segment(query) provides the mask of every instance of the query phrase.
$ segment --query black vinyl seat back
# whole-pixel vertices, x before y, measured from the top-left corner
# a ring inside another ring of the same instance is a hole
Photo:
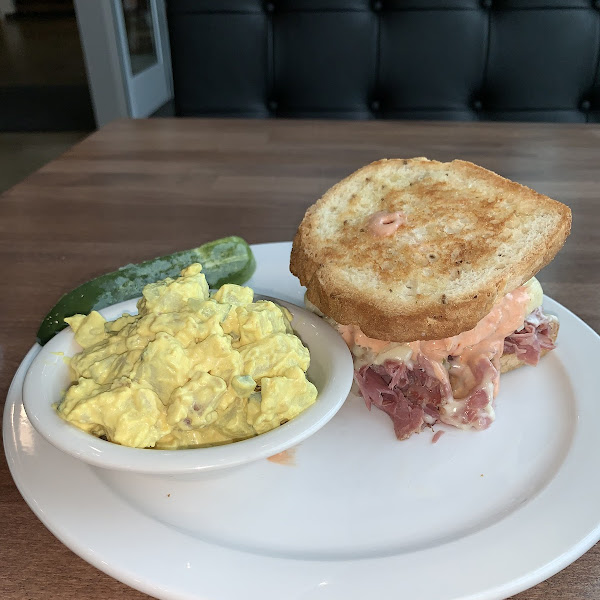
[[[600,122],[600,0],[296,0],[168,0],[168,20],[171,45],[176,113],[180,116],[203,116],[426,119]]]

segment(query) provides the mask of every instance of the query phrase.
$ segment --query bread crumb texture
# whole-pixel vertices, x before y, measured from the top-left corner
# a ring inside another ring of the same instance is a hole
[[[446,163],[418,158],[381,160],[363,167],[328,190],[320,200],[308,209],[294,239],[290,269],[307,288],[307,298],[326,314],[341,323],[358,325],[369,337],[400,342],[448,337],[470,329],[507,293],[529,279],[553,258],[564,243],[571,227],[571,210],[563,204],[474,164],[459,160]],[[367,230],[367,222],[378,211],[403,213],[407,220],[392,236],[378,237]]]

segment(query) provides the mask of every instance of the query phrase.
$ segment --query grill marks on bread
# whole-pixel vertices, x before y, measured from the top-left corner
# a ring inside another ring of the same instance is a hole
[[[339,323],[359,325],[369,337],[399,341],[444,338],[472,328],[502,296],[526,281],[551,260],[563,244],[570,229],[570,210],[560,203],[471,163],[460,161],[445,163],[420,159],[382,160],[362,168],[331,188],[306,214],[295,237],[290,268],[307,288],[309,300]],[[375,237],[366,230],[369,217],[379,211],[403,213],[408,221],[390,237]]]

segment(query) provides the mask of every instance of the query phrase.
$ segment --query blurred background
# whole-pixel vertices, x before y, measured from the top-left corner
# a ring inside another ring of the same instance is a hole
[[[31,172],[62,152],[95,127],[83,56],[72,0],[0,0],[0,192],[15,184]]]
[[[170,72],[165,30],[161,41],[159,20],[166,26],[164,1],[148,0],[15,0],[0,0],[0,192],[4,191],[50,160],[59,155],[99,126],[116,118],[135,116],[150,116],[163,106],[164,114],[172,114]]]
[[[8,188],[97,128],[115,119],[205,116],[212,117],[548,121],[581,123],[600,122],[600,0],[0,0],[0,192]]]

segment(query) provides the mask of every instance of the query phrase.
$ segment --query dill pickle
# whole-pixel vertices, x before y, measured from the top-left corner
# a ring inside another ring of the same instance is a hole
[[[145,285],[168,277],[178,277],[182,269],[196,262],[201,263],[210,288],[217,288],[226,283],[242,284],[250,278],[254,272],[256,265],[252,250],[241,237],[231,236],[204,244],[199,247],[146,261],[138,264],[128,264],[113,272],[105,274],[83,284],[63,296],[44,319],[37,333],[37,340],[42,346],[66,326],[64,318],[76,314],[87,314],[93,310],[98,310],[116,303],[140,296]]]

